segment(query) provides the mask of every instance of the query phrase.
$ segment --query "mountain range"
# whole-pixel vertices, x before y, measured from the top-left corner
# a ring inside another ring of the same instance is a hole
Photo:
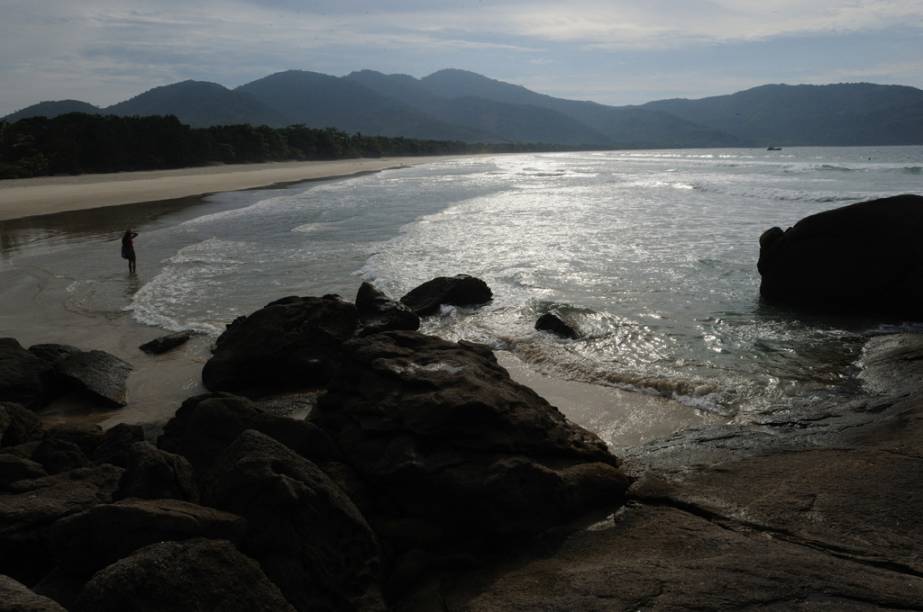
[[[233,89],[211,82],[185,81],[152,89],[105,109],[75,100],[41,102],[5,117],[5,121],[75,112],[121,115],[173,115],[193,127],[247,123],[277,127],[300,124],[312,127],[334,127],[350,133],[472,142],[527,142],[579,147],[622,148],[719,147],[723,146],[870,145],[923,144],[923,90],[905,86],[862,83],[823,85],[765,85],[732,94],[698,99],[671,99],[630,106],[613,106],[553,97],[467,71],[446,68],[423,78],[364,70],[337,77],[308,71],[292,70],[273,74]]]

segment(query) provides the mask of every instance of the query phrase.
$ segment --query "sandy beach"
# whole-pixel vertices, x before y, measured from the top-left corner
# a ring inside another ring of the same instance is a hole
[[[212,193],[256,188],[282,183],[341,177],[424,163],[445,157],[392,157],[369,159],[348,159],[328,161],[286,162],[214,166],[165,170],[32,178],[0,181],[0,221],[38,215],[43,215],[119,205],[175,199]]]

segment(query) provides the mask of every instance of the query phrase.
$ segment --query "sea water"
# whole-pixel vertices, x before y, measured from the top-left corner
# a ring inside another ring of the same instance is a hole
[[[135,224],[139,277],[128,277],[116,240],[129,219],[99,221],[83,232],[53,227],[5,228],[0,278],[12,278],[17,267],[43,271],[66,285],[67,309],[91,316],[130,316],[140,323],[170,330],[193,329],[217,336],[230,321],[283,296],[337,293],[350,300],[366,279],[395,297],[436,276],[466,273],[485,279],[494,292],[493,302],[481,308],[448,308],[424,322],[423,331],[451,339],[475,340],[512,353],[528,367],[549,376],[671,397],[692,409],[744,420],[761,413],[795,410],[804,403],[858,394],[861,348],[871,334],[914,327],[915,322],[882,322],[804,316],[760,303],[757,238],[771,226],[789,227],[804,216],[857,201],[903,193],[923,193],[923,147],[791,148],[780,151],[741,149],[588,152],[462,157],[352,178],[210,196],[198,206],[165,209]],[[579,340],[565,340],[534,330],[535,319],[551,310],[571,320],[583,334]]]

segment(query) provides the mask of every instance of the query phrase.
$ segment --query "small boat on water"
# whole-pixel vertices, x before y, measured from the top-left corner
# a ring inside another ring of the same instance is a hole
[[[772,146],[770,146],[765,150],[770,151],[781,151],[782,149],[782,147]]]

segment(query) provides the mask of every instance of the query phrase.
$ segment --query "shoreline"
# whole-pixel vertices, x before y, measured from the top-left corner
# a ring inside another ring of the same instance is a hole
[[[359,158],[339,160],[228,165],[175,169],[15,179],[0,181],[0,221],[117,206],[147,203],[202,196],[215,193],[247,190],[309,181],[341,178],[454,158],[459,155],[441,156]]]

